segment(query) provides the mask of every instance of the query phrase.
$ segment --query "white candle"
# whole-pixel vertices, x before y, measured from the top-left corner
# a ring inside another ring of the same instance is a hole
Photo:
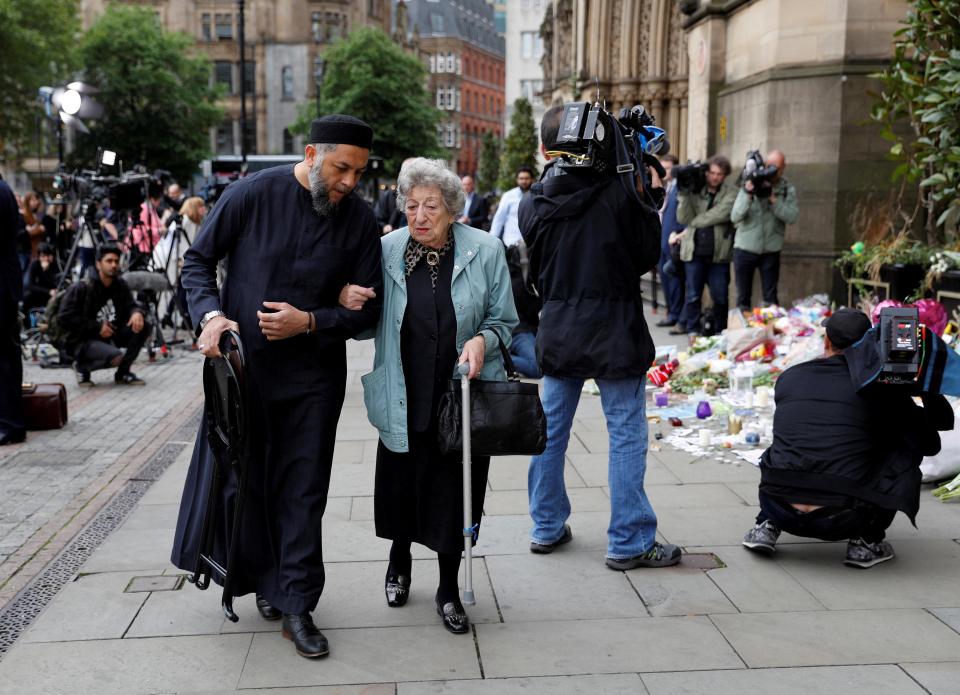
[[[761,407],[769,407],[769,392],[766,387],[762,387],[757,390],[756,406]]]
[[[699,429],[699,443],[701,447],[705,447],[710,446],[711,442],[711,434],[710,430],[706,429]]]

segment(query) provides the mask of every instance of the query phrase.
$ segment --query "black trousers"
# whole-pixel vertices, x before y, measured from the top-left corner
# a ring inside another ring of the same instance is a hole
[[[779,280],[780,258],[780,252],[757,254],[735,248],[733,259],[738,307],[742,312],[752,308],[752,289],[754,273],[759,268],[760,274],[763,304],[766,306],[775,304],[779,305],[777,290]]]
[[[91,371],[110,368],[114,359],[122,353],[123,357],[117,368],[117,374],[127,373],[143,347],[153,327],[145,320],[143,328],[139,333],[134,333],[130,327],[125,325],[109,340],[97,339],[82,342],[73,348],[73,353],[80,370]]]
[[[5,318],[0,326],[0,438],[10,434],[18,435],[26,429],[23,412],[21,387],[23,374],[22,358],[19,329],[15,304],[11,303],[2,314]]]
[[[801,512],[787,502],[766,494],[761,490],[758,495],[761,510],[756,519],[758,525],[767,519],[780,529],[797,536],[833,541],[861,538],[868,543],[875,543],[884,540],[886,529],[891,525],[897,510],[890,510],[857,500],[852,507],[825,507],[809,512]]]

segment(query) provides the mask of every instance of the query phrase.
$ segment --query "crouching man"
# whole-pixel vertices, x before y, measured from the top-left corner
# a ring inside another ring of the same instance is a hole
[[[761,457],[760,511],[754,527],[744,536],[743,545],[754,552],[771,555],[782,530],[797,536],[833,541],[848,540],[845,565],[865,569],[894,558],[893,547],[883,539],[898,509],[914,521],[918,510],[921,479],[919,465],[923,457],[936,454],[940,448],[939,430],[953,429],[953,412],[943,395],[923,394],[921,407],[903,391],[877,384],[856,392],[843,351],[858,342],[872,325],[863,312],[841,309],[825,320],[824,357],[786,369],[776,383],[773,443]]]

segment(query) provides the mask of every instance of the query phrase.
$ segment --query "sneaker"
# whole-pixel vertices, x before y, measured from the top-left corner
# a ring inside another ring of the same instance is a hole
[[[781,532],[771,521],[765,520],[748,531],[741,544],[748,549],[754,552],[765,555],[772,555],[776,550],[775,545]]]
[[[90,387],[95,385],[92,380],[90,371],[78,368],[76,361],[73,364],[73,369],[79,386],[84,387]]]
[[[869,543],[861,539],[851,539],[848,543],[844,564],[855,568],[867,569],[876,565],[893,559],[895,556],[891,543],[884,541]]]
[[[131,372],[127,372],[123,374],[115,374],[115,383],[118,385],[135,385],[140,386],[145,385],[145,381],[141,379]]]
[[[548,554],[553,552],[558,547],[564,544],[569,543],[572,539],[572,531],[569,524],[565,524],[563,534],[558,540],[552,543],[544,544],[531,541],[530,546],[530,552],[537,554]]]
[[[622,559],[606,558],[606,566],[615,570],[626,570],[643,567],[648,568],[665,567],[677,564],[681,558],[681,550],[678,546],[671,544],[662,544],[656,541],[652,548],[643,554],[630,558]]]

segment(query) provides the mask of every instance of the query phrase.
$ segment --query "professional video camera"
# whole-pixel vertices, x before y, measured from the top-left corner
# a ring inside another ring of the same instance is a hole
[[[748,181],[752,182],[754,195],[760,199],[768,199],[772,194],[773,179],[777,176],[778,168],[773,165],[766,165],[758,150],[748,152],[745,165],[740,178],[744,183]]]
[[[684,193],[698,193],[703,189],[706,184],[706,173],[709,169],[709,163],[697,161],[683,165],[675,165],[671,171],[673,177],[676,181],[678,191]]]
[[[886,307],[881,310],[879,320],[879,352],[882,363],[877,382],[882,384],[901,385],[913,385],[916,381],[921,368],[922,352],[922,333],[919,315],[919,310],[915,307]]]
[[[650,190],[647,167],[653,167],[662,178],[666,173],[655,156],[668,154],[670,148],[665,130],[654,126],[655,118],[640,105],[622,109],[616,117],[602,107],[599,98],[592,106],[587,102],[565,103],[555,149],[548,154],[559,157],[555,173],[565,173],[570,170],[590,171],[601,178],[618,176],[630,195],[639,197],[634,176],[640,175],[645,192]]]

